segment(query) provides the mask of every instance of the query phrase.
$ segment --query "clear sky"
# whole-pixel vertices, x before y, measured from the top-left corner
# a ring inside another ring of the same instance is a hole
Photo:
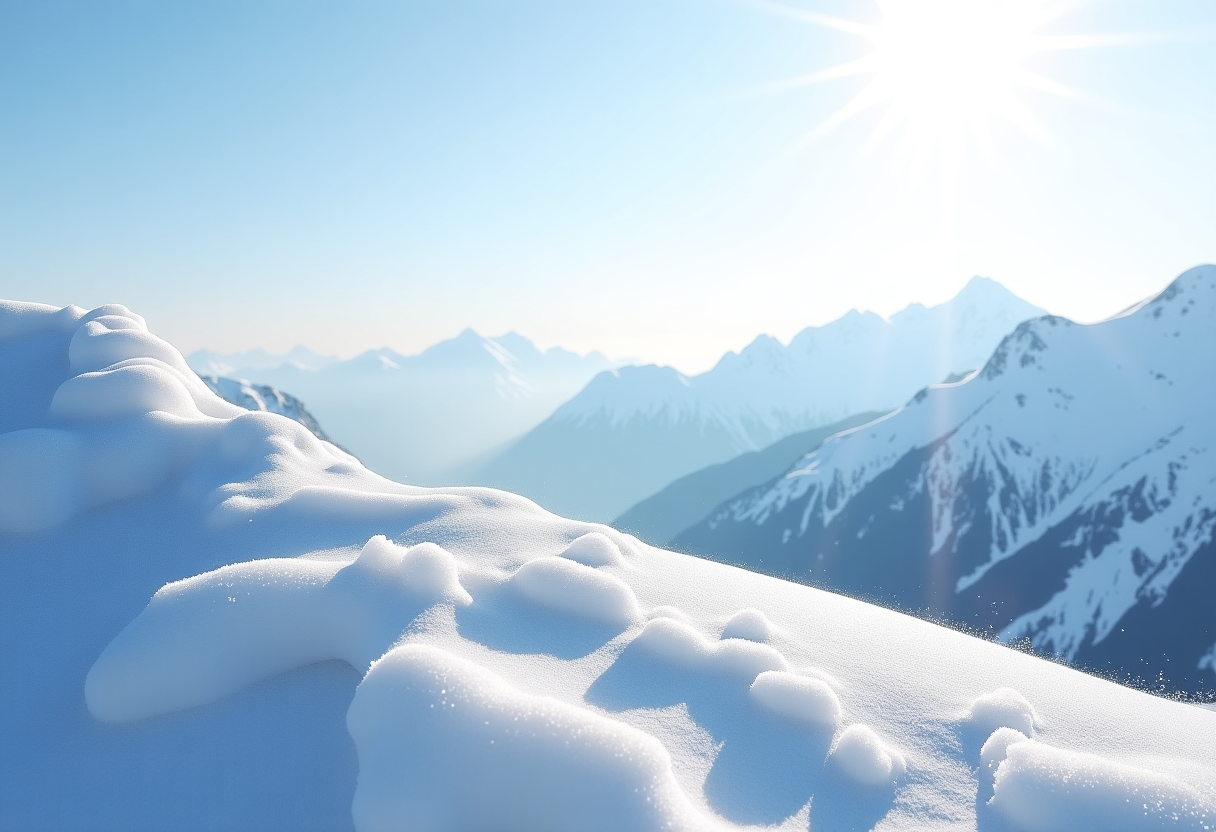
[[[126,303],[182,349],[307,346],[344,355],[383,345],[410,353],[469,326],[489,335],[515,329],[540,343],[701,368],[764,331],[783,339],[855,307],[888,314],[913,301],[941,302],[977,273],[996,278],[1033,303],[1082,320],[1098,319],[1160,289],[1182,269],[1216,259],[1216,7],[1214,0],[1103,0],[1057,4],[1065,13],[1026,29],[998,12],[1033,0],[964,0],[997,16],[959,23],[960,0],[907,0],[883,8],[871,0],[790,0],[788,7],[718,0],[520,0],[496,2],[0,1],[0,296],[62,304]],[[881,100],[829,130],[832,116],[866,89]],[[856,73],[803,85],[778,83],[860,60]],[[991,37],[992,23],[1030,35],[1004,64],[1007,31]],[[969,132],[961,143],[944,127],[965,116]],[[1009,68],[1035,73],[1009,86]],[[1113,33],[1135,38],[1081,39],[1071,36]]]

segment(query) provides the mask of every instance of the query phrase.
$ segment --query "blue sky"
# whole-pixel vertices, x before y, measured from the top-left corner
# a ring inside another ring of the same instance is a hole
[[[469,2],[50,2],[0,4],[0,296],[62,304],[126,303],[182,349],[307,346],[344,355],[385,344],[409,353],[470,326],[491,335],[514,328],[541,343],[660,361],[693,371],[764,331],[783,339],[858,306],[888,314],[912,301],[941,302],[977,273],[991,276],[1051,311],[1093,321],[1153,292],[1190,265],[1216,260],[1216,8],[1211,0],[1094,0],[1044,26],[1043,34],[1169,33],[1158,42],[1030,55],[1027,68],[1102,101],[1088,104],[1030,89],[1019,95],[1047,131],[1039,140],[998,119],[988,160],[971,153],[954,189],[931,170],[915,175],[892,137],[865,149],[884,108],[872,108],[796,151],[800,139],[849,101],[867,82],[859,76],[763,95],[762,86],[858,58],[871,48],[864,39],[743,2],[668,0]],[[884,18],[873,1],[807,0],[796,8],[877,25]]]

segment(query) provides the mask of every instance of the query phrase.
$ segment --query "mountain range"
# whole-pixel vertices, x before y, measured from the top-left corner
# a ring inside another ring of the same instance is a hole
[[[826,326],[806,328],[787,345],[762,335],[737,354],[728,352],[710,371],[685,377],[673,368],[652,365],[621,368],[597,375],[582,391],[535,428],[475,470],[475,482],[518,492],[565,516],[608,522],[683,475],[767,446],[780,439],[868,411],[885,412],[898,406],[919,389],[953,374],[979,367],[1003,337],[1022,321],[1044,313],[991,279],[974,278],[950,301],[930,308],[915,303],[886,320],[876,314],[853,311]]]
[[[232,365],[246,377],[301,398],[334,439],[380,474],[412,484],[460,484],[464,468],[535,426],[613,362],[594,352],[584,357],[557,347],[541,352],[531,341],[514,333],[490,339],[467,329],[456,337],[439,343],[414,356],[404,356],[388,348],[369,351],[348,360],[328,361],[299,348],[275,367],[265,367],[266,357],[256,351],[235,357],[203,352],[190,355],[191,366],[200,373],[218,365]]]
[[[884,419],[832,438],[774,480],[737,496],[673,539],[678,548],[943,618],[1091,669],[1167,691],[1216,690],[1216,541],[1216,266],[1188,270],[1156,297],[1106,322],[1085,326],[1051,315],[1023,323],[1004,339],[978,374],[962,382],[929,387]]]

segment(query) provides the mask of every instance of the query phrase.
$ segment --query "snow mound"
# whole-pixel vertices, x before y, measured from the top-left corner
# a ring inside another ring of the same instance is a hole
[[[869,726],[862,724],[849,725],[841,734],[829,754],[829,761],[854,782],[864,786],[873,787],[893,784],[894,780],[905,772],[906,765],[901,753],[884,742]]]
[[[1033,736],[1036,728],[1039,724],[1039,719],[1033,707],[1020,692],[1012,688],[1002,687],[975,699],[969,709],[965,718],[970,725],[985,737],[989,736],[999,728],[1010,728],[1028,737]]]
[[[542,557],[525,562],[509,579],[510,585],[522,596],[530,601],[553,610],[624,627],[636,622],[641,616],[633,589],[617,577],[563,557]]]
[[[773,625],[762,611],[754,608],[747,608],[741,610],[733,615],[726,624],[721,635],[721,639],[743,639],[756,642],[765,642],[770,638],[774,630]]]
[[[1216,827],[1216,804],[1170,775],[1118,763],[1096,755],[1060,749],[1029,738],[1007,727],[997,730],[982,749],[983,772],[992,778],[992,796],[986,805],[1018,832],[1069,832],[1080,829],[1100,829],[1106,832],[1140,832],[1150,830],[1210,830]]]
[[[623,564],[624,560],[619,547],[603,533],[591,532],[573,540],[562,553],[562,557],[590,567],[613,566],[619,566]]]
[[[670,757],[660,742],[642,731],[556,699],[522,693],[485,668],[434,647],[414,644],[397,647],[373,665],[357,690],[347,716],[347,727],[357,746],[360,771],[353,804],[354,823],[359,832],[395,832],[399,830],[497,830],[501,832],[602,832],[707,829],[707,818],[697,818],[674,777]]]
[[[670,618],[661,617],[650,620],[630,646],[646,651],[652,655],[679,665],[709,669],[713,671],[753,678],[765,671],[773,670],[788,671],[788,664],[782,654],[770,646],[739,639],[713,642],[688,623]]]
[[[0,435],[0,534],[32,534],[66,521],[81,511],[148,492],[194,461],[220,419],[228,420],[245,412],[215,396],[190,369],[175,348],[149,332],[142,318],[119,305],[107,305],[86,313],[76,306],[57,310],[36,305],[6,303],[0,310],[0,338],[73,335],[64,346],[69,374],[55,388],[40,423]]]
[[[838,696],[826,682],[820,679],[782,671],[764,671],[757,676],[750,688],[751,699],[772,712],[816,725],[834,732],[839,725],[842,711]]]
[[[404,549],[378,535],[369,540],[353,563],[287,558],[240,563],[167,585],[155,594],[145,609],[107,646],[88,673],[85,684],[86,704],[96,718],[111,722],[133,721],[212,702],[251,684],[295,668],[337,658],[362,671],[387,650],[422,612],[438,603],[467,604],[472,600],[460,585],[454,557],[430,542]]]

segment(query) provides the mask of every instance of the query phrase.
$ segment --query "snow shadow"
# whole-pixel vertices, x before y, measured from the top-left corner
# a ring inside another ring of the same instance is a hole
[[[769,713],[752,701],[748,691],[755,674],[742,674],[719,665],[674,663],[634,643],[628,645],[616,661],[592,684],[585,697],[588,702],[612,711],[640,708],[661,708],[685,702],[691,717],[722,745],[704,786],[705,799],[715,812],[737,824],[775,824],[795,814],[819,791],[831,738],[831,730]]]
[[[869,786],[861,785],[850,779],[835,767],[829,764],[825,769],[811,805],[810,818],[810,829],[819,832],[867,832],[875,827],[891,808],[895,792],[895,785]]]
[[[623,625],[605,622],[543,607],[522,598],[508,586],[481,589],[472,605],[456,609],[456,621],[460,635],[494,650],[523,654],[546,654],[565,660],[581,658],[599,649],[626,629]]]

